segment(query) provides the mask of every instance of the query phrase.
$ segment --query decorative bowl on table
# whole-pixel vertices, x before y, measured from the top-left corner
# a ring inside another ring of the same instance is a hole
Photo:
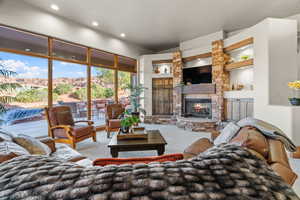
[[[289,98],[289,102],[290,100],[291,105],[296,106],[300,106],[300,98]]]

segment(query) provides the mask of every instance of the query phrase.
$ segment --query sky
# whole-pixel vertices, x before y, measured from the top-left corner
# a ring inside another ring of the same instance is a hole
[[[34,57],[15,54],[3,52],[0,52],[0,62],[5,68],[18,73],[16,77],[21,78],[47,78],[48,68],[48,60],[46,59]],[[59,78],[63,77],[74,78],[80,78],[86,77],[86,67],[83,65],[76,64],[63,62],[59,61],[53,61],[53,78]],[[96,72],[96,70],[92,70],[93,76]]]

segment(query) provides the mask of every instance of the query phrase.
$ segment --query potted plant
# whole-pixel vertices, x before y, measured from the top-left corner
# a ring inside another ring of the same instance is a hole
[[[291,105],[296,106],[300,106],[300,81],[298,80],[296,81],[290,82],[289,81],[288,86],[293,90],[294,94],[292,98],[289,98],[289,100],[291,104]]]
[[[250,59],[250,56],[248,55],[243,55],[240,57],[242,61],[246,61],[246,60]]]
[[[0,85],[0,115],[4,114],[7,111],[5,107],[5,104],[7,104],[13,101],[17,100],[15,96],[11,95],[17,88],[21,87],[21,85],[17,83],[12,83],[8,81],[9,82],[1,82]],[[8,79],[12,76],[18,75],[17,74],[17,73],[8,69],[4,69],[7,68],[0,62],[0,78],[2,77],[4,79]],[[0,125],[2,124],[2,120],[0,118]],[[0,57],[0,61],[3,60]]]
[[[139,84],[135,86],[128,85],[130,86],[126,87],[130,90],[131,94],[129,97],[131,106],[131,115],[137,116],[139,119],[140,113],[146,114],[146,111],[142,108],[141,107],[140,100],[144,98],[140,95],[148,88],[143,87],[143,85]]]
[[[140,121],[139,117],[134,115],[130,115],[128,111],[125,111],[124,116],[121,121],[121,131],[124,133],[128,133],[130,128],[134,125],[137,125]]]

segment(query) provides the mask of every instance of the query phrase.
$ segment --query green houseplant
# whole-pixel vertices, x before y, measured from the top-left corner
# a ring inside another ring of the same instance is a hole
[[[146,114],[146,112],[145,110],[141,108],[140,100],[144,99],[141,96],[141,94],[148,88],[143,87],[143,85],[139,84],[135,86],[129,85],[127,88],[130,90],[131,94],[129,97],[131,105],[132,111],[131,109],[131,114],[137,116],[141,115],[140,114],[140,112],[144,114]]]
[[[13,83],[7,82],[5,80],[10,78],[11,76],[15,76],[16,74],[17,73],[4,68],[0,61],[0,79],[1,77],[4,81],[1,81],[0,86],[0,114],[4,113],[6,110],[4,105],[13,101],[16,100],[16,97],[10,94],[15,90],[15,89],[21,87],[21,85],[17,83]],[[1,58],[0,60],[1,62]]]
[[[134,125],[138,124],[140,121],[139,117],[135,115],[129,114],[128,110],[127,112],[126,110],[124,113],[124,116],[121,121],[121,131],[124,133],[128,133],[131,126],[132,127]]]

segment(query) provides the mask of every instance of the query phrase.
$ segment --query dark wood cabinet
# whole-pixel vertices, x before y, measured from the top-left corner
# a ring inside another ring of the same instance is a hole
[[[226,104],[225,102],[226,110],[225,116],[227,121],[238,121],[244,118],[249,117],[253,117],[253,110],[254,104],[253,106],[254,100],[251,98],[246,98],[240,99],[230,98],[225,100]]]
[[[156,78],[152,80],[152,114],[155,115],[171,115],[173,111],[173,79],[171,78]]]

